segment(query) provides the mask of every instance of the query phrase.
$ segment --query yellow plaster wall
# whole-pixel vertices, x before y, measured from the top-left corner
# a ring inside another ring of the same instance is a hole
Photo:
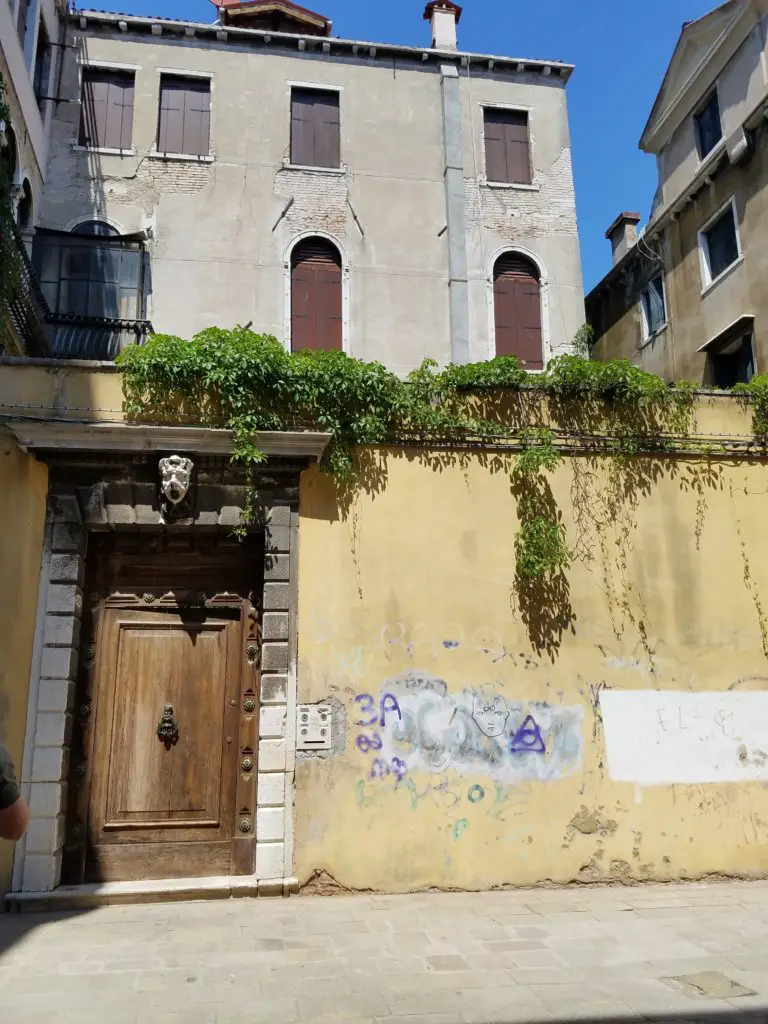
[[[636,459],[630,472],[616,473],[616,461],[571,458],[551,476],[552,491],[577,557],[558,588],[549,588],[523,606],[515,584],[516,501],[510,492],[509,459],[475,452],[460,461],[392,448],[379,457],[371,485],[344,511],[327,479],[310,469],[301,488],[299,599],[299,700],[331,700],[336,706],[335,750],[328,756],[298,754],[295,797],[295,859],[298,878],[391,892],[431,886],[479,889],[500,884],[697,877],[710,874],[768,875],[768,789],[762,780],[648,785],[611,780],[599,697],[602,688],[667,693],[768,694],[768,546],[763,543],[768,477],[767,462]],[[529,713],[540,726],[545,753],[509,753],[509,741],[474,735],[461,707],[473,707],[473,692],[500,697],[515,731]],[[702,401],[698,417],[700,430],[747,434],[750,418],[734,399]],[[689,722],[672,697],[661,718],[667,759],[685,750],[683,730],[728,725],[721,712],[709,723]],[[390,699],[380,726],[381,697],[392,692],[426,718],[410,722],[420,741],[396,740],[401,723]],[[734,763],[763,763],[768,745],[741,749],[740,736],[729,735]],[[563,736],[575,723],[582,751],[575,757],[562,757]],[[461,751],[467,741],[485,752],[473,763]],[[435,704],[429,694],[441,679],[448,693]]]
[[[26,720],[28,687],[36,613],[39,576],[44,529],[47,486],[47,468],[20,450],[9,436],[0,429],[0,575],[2,582],[0,594],[0,736],[20,771]],[[8,888],[12,864],[13,845],[0,840],[0,893]]]

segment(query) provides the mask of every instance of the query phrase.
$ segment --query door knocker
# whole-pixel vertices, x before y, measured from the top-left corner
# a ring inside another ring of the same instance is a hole
[[[157,734],[159,738],[164,744],[167,750],[168,750],[179,741],[179,732],[177,723],[174,717],[174,707],[170,704],[165,704],[162,716],[157,727]]]

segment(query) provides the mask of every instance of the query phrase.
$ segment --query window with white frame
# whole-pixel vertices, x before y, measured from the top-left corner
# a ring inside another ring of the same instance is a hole
[[[722,128],[717,90],[713,89],[700,109],[694,116],[697,145],[700,159],[703,160],[714,148],[722,137]]]
[[[643,288],[640,294],[640,304],[642,316],[643,340],[647,340],[654,336],[666,323],[666,316],[664,287],[662,275],[658,275]]]
[[[699,243],[703,284],[705,288],[714,282],[731,266],[739,260],[741,252],[735,203],[732,197],[728,202],[699,232]]]

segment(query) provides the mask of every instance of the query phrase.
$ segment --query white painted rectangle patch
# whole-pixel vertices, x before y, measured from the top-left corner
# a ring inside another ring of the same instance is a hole
[[[614,780],[649,785],[768,781],[768,692],[723,692],[701,693],[638,690],[634,691],[604,690],[599,694],[610,778]]]

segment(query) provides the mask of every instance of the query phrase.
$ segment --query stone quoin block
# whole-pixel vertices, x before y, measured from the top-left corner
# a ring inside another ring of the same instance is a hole
[[[272,671],[277,672],[286,672],[288,665],[288,644],[280,642],[267,642],[262,645],[262,670],[266,672]]]
[[[74,648],[43,648],[40,674],[42,679],[60,679],[65,680],[74,679],[77,669],[78,651]]]
[[[256,842],[256,874],[258,879],[282,879],[284,871],[284,842]]]
[[[267,739],[260,742],[259,746],[258,761],[258,767],[260,772],[281,771],[285,771],[286,763],[286,742],[282,739]]]
[[[285,552],[290,552],[290,528],[286,526],[278,526],[268,525],[265,531],[265,550],[268,553]]]
[[[286,554],[271,554],[267,553],[265,556],[264,567],[264,575],[265,581],[286,581],[290,579],[290,556]]]
[[[64,814],[51,817],[32,818],[27,831],[26,846],[26,854],[53,854],[63,846],[64,827],[65,819]]]
[[[290,526],[291,511],[289,506],[272,506],[267,513],[266,520],[268,528],[275,527],[286,527]]]
[[[107,523],[113,527],[122,527],[136,524],[136,519],[135,510],[133,504],[110,504],[106,506]]]
[[[288,683],[287,676],[283,674],[262,674],[261,681],[261,704],[284,704],[287,700],[287,689]]]
[[[30,783],[29,805],[32,818],[54,818],[64,811],[67,793],[67,784],[59,782],[51,782],[47,783]]]
[[[288,640],[289,634],[289,616],[287,612],[264,612],[262,619],[262,639],[265,641],[279,641]]]
[[[70,553],[66,554],[52,554],[49,577],[51,583],[73,583],[82,588],[86,561],[77,554]]]
[[[50,712],[65,713],[71,710],[74,700],[75,683],[71,680],[65,679],[41,679],[38,694],[38,712]]]
[[[82,523],[82,517],[79,502],[73,493],[70,494],[50,495],[48,504],[50,516],[50,521],[57,523],[69,523],[78,524]]]
[[[33,754],[31,782],[61,782],[67,778],[69,762],[69,751],[61,747],[50,746],[52,747],[36,747]]]
[[[46,601],[46,611],[50,614],[55,614],[79,616],[82,609],[82,590],[75,584],[51,584],[48,589]]]
[[[50,615],[46,616],[44,632],[44,645],[50,647],[78,647],[80,633],[80,618],[72,615]]]
[[[262,807],[257,809],[256,820],[256,832],[257,840],[272,841],[282,840],[284,835],[284,825],[285,813],[283,807]]]
[[[285,782],[286,776],[284,772],[267,773],[259,772],[257,786],[257,802],[258,806],[282,807],[285,802]]]
[[[288,610],[290,607],[290,586],[286,583],[272,583],[268,582],[264,584],[263,593],[263,606],[265,611],[272,610]]]
[[[61,746],[69,743],[71,738],[72,724],[72,716],[68,714],[59,712],[39,712],[36,720],[35,743],[36,748]]]
[[[79,552],[84,548],[85,537],[83,529],[80,523],[66,522],[56,522],[53,529],[52,540],[52,551],[58,553]]]
[[[276,705],[263,707],[260,712],[259,729],[260,738],[281,738],[285,736],[286,716],[286,710],[285,706]]]
[[[61,871],[61,851],[59,850],[52,854],[29,854],[25,855],[22,882],[22,891],[27,892],[44,892],[53,890],[58,884]]]

